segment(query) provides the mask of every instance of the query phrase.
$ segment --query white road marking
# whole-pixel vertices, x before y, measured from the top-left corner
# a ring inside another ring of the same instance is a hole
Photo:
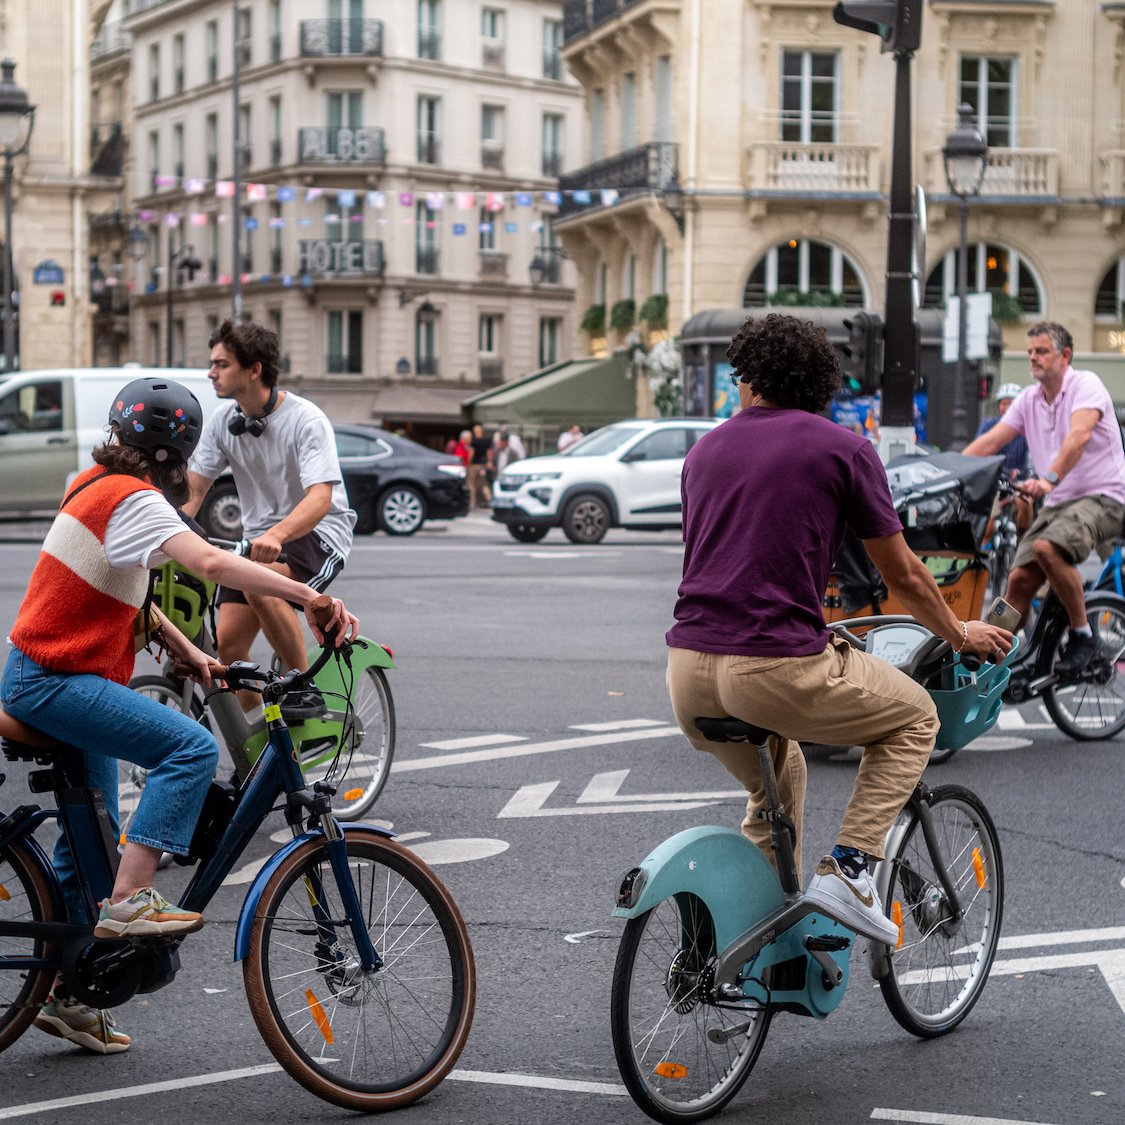
[[[603,929],[593,929],[595,930],[577,932],[564,935],[564,941],[571,944],[580,944],[583,938],[597,934],[610,932]]]
[[[272,856],[266,856],[254,860],[231,872],[223,881],[222,886],[228,886],[243,885],[251,883],[257,874]]]
[[[1043,1125],[1043,1123],[1012,1119],[1005,1119],[958,1114],[949,1114],[926,1111],[914,1111],[876,1108],[871,1115],[870,1120],[878,1120],[915,1123],[915,1125]]]
[[[617,800],[631,802],[655,802],[713,801],[734,798],[746,799],[746,793],[743,789],[727,791],[701,792],[684,792],[638,795],[620,795],[619,790],[629,773],[628,769],[595,774],[577,800],[576,804],[605,803]]]
[[[648,739],[683,736],[678,726],[670,726],[633,731],[623,731],[526,744],[514,747],[504,747],[406,760],[394,760],[391,773],[406,772],[522,756],[530,756],[571,749],[579,749]]]
[[[412,851],[430,866],[466,862],[487,858],[500,854],[510,848],[508,841],[492,838],[463,838],[459,839],[431,840],[409,845]]]
[[[640,728],[648,728],[666,725],[666,721],[639,718],[637,719],[581,724],[571,724],[568,729],[581,730],[593,732],[599,732]]]
[[[510,1074],[462,1070],[458,1069],[451,1072],[448,1077],[451,1080],[564,1091],[569,1092],[600,1094],[615,1096],[627,1096],[627,1091],[624,1086],[616,1084],[561,1079],[517,1073]]]
[[[1008,731],[1053,730],[1057,729],[1054,723],[1050,722],[1035,723],[1026,721],[1018,711],[1011,707],[1001,708],[996,727],[1001,730]]]
[[[558,550],[548,550],[546,551],[506,551],[502,553],[507,557],[522,558],[547,559],[551,560],[558,559],[568,560],[573,559],[611,557],[618,557],[621,552],[585,552]]]
[[[558,785],[558,780],[521,787],[497,815],[498,818],[521,818],[645,812],[684,810],[705,807],[711,801],[695,801],[675,800],[651,801],[646,798],[638,803],[592,805],[585,807],[546,809],[542,807]]]
[[[528,737],[498,733],[494,734],[472,736],[463,738],[419,744],[422,748],[444,750],[460,750],[475,747],[508,743],[526,742]]]
[[[1027,738],[986,735],[978,738],[963,747],[963,751],[980,752],[1006,751],[1023,748],[1034,744],[1032,740]]]

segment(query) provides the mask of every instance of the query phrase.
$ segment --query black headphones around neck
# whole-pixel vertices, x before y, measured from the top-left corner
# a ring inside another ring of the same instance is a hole
[[[276,385],[270,388],[270,394],[262,415],[249,417],[243,414],[240,407],[236,404],[234,413],[228,423],[228,431],[235,436],[247,433],[256,438],[261,436],[266,429],[268,416],[272,413],[276,406],[278,398],[278,393]]]

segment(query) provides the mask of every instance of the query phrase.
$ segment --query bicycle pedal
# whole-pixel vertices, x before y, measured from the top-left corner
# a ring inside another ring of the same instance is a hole
[[[816,937],[806,937],[804,944],[805,949],[811,952],[815,951],[828,952],[839,952],[849,947],[852,939],[839,935],[825,935]]]

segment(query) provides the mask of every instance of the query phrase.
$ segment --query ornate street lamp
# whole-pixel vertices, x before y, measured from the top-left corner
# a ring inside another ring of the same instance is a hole
[[[0,64],[0,144],[4,161],[4,191],[5,225],[3,274],[3,308],[4,374],[10,374],[14,368],[15,356],[15,337],[13,304],[12,197],[13,160],[27,151],[34,125],[35,107],[29,104],[26,91],[14,82],[15,61],[7,57]]]
[[[529,264],[529,274],[532,285],[536,286],[545,281],[557,282],[561,275],[560,261],[570,258],[565,249],[560,246],[544,245],[539,247]]]
[[[958,267],[958,284],[959,312],[957,361],[952,409],[950,442],[952,447],[959,450],[972,439],[968,432],[965,378],[967,333],[968,239],[968,222],[969,200],[979,196],[987,164],[988,145],[976,124],[972,106],[962,103],[958,109],[958,125],[947,138],[943,151],[944,169],[950,191],[958,197],[960,205],[960,241]]]

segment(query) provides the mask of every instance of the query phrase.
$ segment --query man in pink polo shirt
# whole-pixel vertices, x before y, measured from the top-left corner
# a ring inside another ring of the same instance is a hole
[[[1023,389],[999,423],[965,447],[965,455],[997,454],[1017,433],[1025,435],[1037,475],[1017,486],[1032,499],[1045,498],[1042,509],[1017,548],[1005,597],[1026,618],[1034,594],[1046,577],[1067,611],[1070,629],[1066,650],[1054,670],[1065,678],[1078,676],[1097,653],[1097,638],[1085,612],[1083,584],[1077,567],[1099,543],[1120,534],[1125,513],[1125,462],[1121,434],[1110,395],[1094,371],[1072,369],[1073,341],[1068,331],[1057,323],[1041,322],[1028,329],[1028,355],[1035,384]]]

